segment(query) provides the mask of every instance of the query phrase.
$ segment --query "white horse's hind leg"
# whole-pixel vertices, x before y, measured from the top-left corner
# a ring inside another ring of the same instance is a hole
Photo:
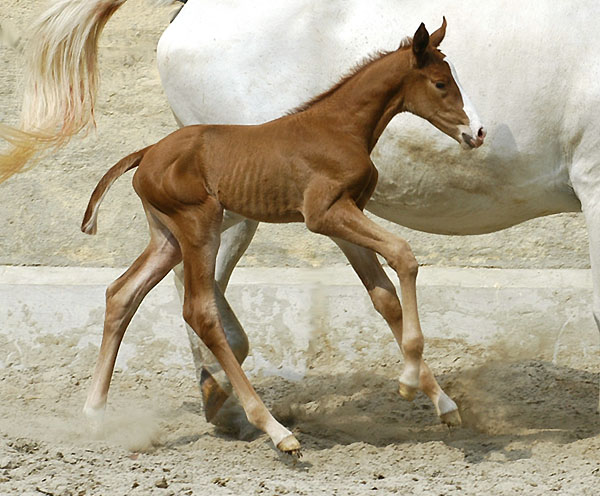
[[[394,286],[381,266],[374,252],[343,240],[332,238],[344,253],[368,291],[375,308],[383,317],[390,327],[402,350],[402,308]],[[457,426],[461,424],[461,420],[456,403],[442,390],[425,361],[421,360],[419,379],[419,388],[431,399],[442,422],[450,426]]]
[[[215,279],[224,294],[233,271],[240,259],[247,249],[256,232],[259,222],[242,217],[236,214],[232,214],[226,211],[222,228],[221,243],[217,257]]]

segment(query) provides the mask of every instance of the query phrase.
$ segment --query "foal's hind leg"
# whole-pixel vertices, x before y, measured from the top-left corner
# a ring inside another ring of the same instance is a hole
[[[176,241],[168,230],[154,219],[151,214],[147,213],[151,238],[147,247],[127,271],[109,286],[106,293],[106,307],[103,336],[99,354],[96,364],[83,413],[98,427],[102,421],[110,382],[119,347],[128,324],[145,296],[182,258]]]
[[[282,451],[290,453],[299,453],[300,445],[291,432],[277,422],[265,406],[251,385],[226,339],[217,307],[214,289],[214,278],[215,262],[219,243],[222,208],[216,200],[207,196],[200,205],[180,210],[168,221],[174,225],[174,232],[180,244],[183,256],[185,293],[184,298],[184,318],[214,355],[227,375],[250,423],[270,436],[274,444]]]
[[[202,396],[205,416],[206,420],[227,428],[233,428],[237,425],[230,425],[233,419],[239,415],[231,409],[239,409],[239,405],[231,404],[225,417],[215,418],[219,411],[231,394],[231,385],[225,373],[213,355],[209,351],[192,328],[186,322],[186,326],[196,372],[196,376]],[[224,329],[227,340],[239,363],[242,364],[248,354],[249,346],[246,334],[217,283],[214,286],[216,304]],[[179,264],[174,270],[176,275],[176,286],[182,303],[184,298],[184,285],[183,264]],[[234,420],[233,424],[240,424]],[[232,398],[233,403],[236,398]]]
[[[221,244],[217,255],[215,294],[217,305],[228,342],[240,364],[244,361],[248,354],[249,346],[247,335],[227,301],[224,295],[231,274],[237,263],[249,245],[257,229],[258,222],[225,211],[225,219],[222,224]],[[186,324],[193,359],[202,396],[206,420],[227,428],[244,428],[245,420],[241,418],[238,412],[244,415],[236,399],[232,397],[224,414],[216,417],[226,400],[230,397],[231,385],[220,365],[208,351],[194,331]],[[181,263],[174,269],[176,277],[175,282],[182,302],[183,300],[183,267]]]
[[[381,266],[374,252],[343,240],[332,238],[344,253],[351,264],[367,290],[375,308],[383,317],[390,327],[398,344],[402,351],[402,308],[394,286]],[[458,426],[461,422],[456,403],[442,390],[425,361],[421,360],[419,383],[419,387],[431,400],[441,421],[450,426]]]

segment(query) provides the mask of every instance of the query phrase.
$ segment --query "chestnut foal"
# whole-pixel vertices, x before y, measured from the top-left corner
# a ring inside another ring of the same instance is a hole
[[[445,35],[446,21],[431,37],[423,24],[398,50],[377,55],[331,89],[291,114],[258,126],[200,125],[181,128],[157,143],[124,158],[106,173],[92,194],[82,225],[83,232],[95,234],[99,204],[113,182],[123,173],[138,166],[132,183],[144,206],[150,229],[150,244],[127,271],[108,288],[103,340],[84,411],[92,419],[101,420],[118,349],[128,324],[145,295],[182,259],[184,267],[184,318],[213,353],[227,375],[251,423],[268,434],[281,451],[299,455],[300,444],[289,430],[276,421],[254,390],[226,340],[217,307],[214,284],[215,264],[224,209],[264,222],[304,222],[310,231],[334,237],[353,263],[380,253],[399,276],[404,310],[403,314],[393,285],[380,285],[377,275],[360,274],[376,307],[390,324],[405,356],[405,367],[400,378],[400,394],[411,400],[418,387],[435,396],[445,395],[422,360],[424,342],[417,311],[416,288],[417,263],[407,242],[379,227],[362,213],[375,187],[378,173],[369,155],[387,124],[398,112],[409,111],[425,119],[469,149],[483,144],[484,128],[472,131],[457,82],[444,56],[437,48]],[[454,402],[448,410],[449,414],[458,416]],[[449,424],[460,422],[450,417]]]

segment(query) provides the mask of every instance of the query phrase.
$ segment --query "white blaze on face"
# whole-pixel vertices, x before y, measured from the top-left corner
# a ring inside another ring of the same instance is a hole
[[[463,109],[469,120],[470,124],[471,135],[473,138],[477,138],[479,132],[483,127],[480,119],[470,99],[464,90],[460,82],[453,64],[446,58],[445,60],[448,64],[450,68],[452,76],[454,79],[457,85],[463,101]]]

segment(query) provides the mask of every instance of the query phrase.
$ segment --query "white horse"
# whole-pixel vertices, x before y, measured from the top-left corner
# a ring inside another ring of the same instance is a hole
[[[395,117],[371,156],[379,171],[379,185],[366,209],[386,219],[414,229],[441,234],[478,234],[499,230],[531,218],[562,212],[583,211],[589,229],[594,289],[593,313],[600,328],[600,154],[598,150],[600,118],[600,61],[594,50],[600,34],[591,21],[600,15],[600,7],[595,0],[581,0],[575,9],[564,3],[542,0],[527,5],[515,0],[492,2],[458,2],[402,0],[279,0],[189,0],[158,43],[158,64],[164,88],[178,123],[255,123],[270,120],[330,87],[341,75],[375,49],[396,48],[399,25],[406,32],[421,20],[435,25],[442,11],[452,24],[445,45],[485,120],[489,136],[486,146],[468,155],[456,150],[452,141],[407,115]],[[100,29],[124,0],[59,0],[43,19],[33,37],[40,46],[29,49],[47,56],[43,64],[32,62],[23,116],[24,130],[35,130],[33,134],[11,132],[18,161],[0,158],[0,175],[14,173],[41,146],[63,142],[89,122],[94,103],[96,68],[94,55]],[[256,221],[231,217],[226,220],[217,269],[217,282],[224,291],[232,270],[256,231]],[[242,361],[247,351],[246,337],[223,297],[219,299],[231,346]],[[219,375],[208,365],[204,378]],[[446,402],[442,411],[450,411],[456,406]],[[203,357],[195,353],[198,371]]]
[[[480,234],[496,231],[533,218],[561,212],[583,211],[588,226],[594,285],[593,313],[600,329],[600,136],[597,131],[600,127],[600,59],[592,48],[600,35],[589,20],[600,16],[600,4],[592,0],[580,2],[576,8],[545,0],[526,5],[516,0],[492,2],[458,2],[403,0],[338,0],[327,2],[306,0],[271,3],[265,0],[213,2],[190,0],[158,42],[158,66],[169,103],[180,123],[211,122],[253,123],[267,120],[322,91],[364,56],[378,47],[394,48],[393,26],[405,26],[407,31],[419,18],[433,23],[441,11],[453,22],[445,46],[486,123],[489,136],[486,145],[473,154],[461,153],[447,137],[441,136],[409,115],[398,116],[390,125],[372,155],[380,173],[378,185],[367,209],[385,219],[411,228],[438,234]],[[246,219],[223,236],[217,272],[218,282],[224,290],[232,270],[252,238],[258,223]],[[230,333],[231,343],[244,342],[245,335]]]

